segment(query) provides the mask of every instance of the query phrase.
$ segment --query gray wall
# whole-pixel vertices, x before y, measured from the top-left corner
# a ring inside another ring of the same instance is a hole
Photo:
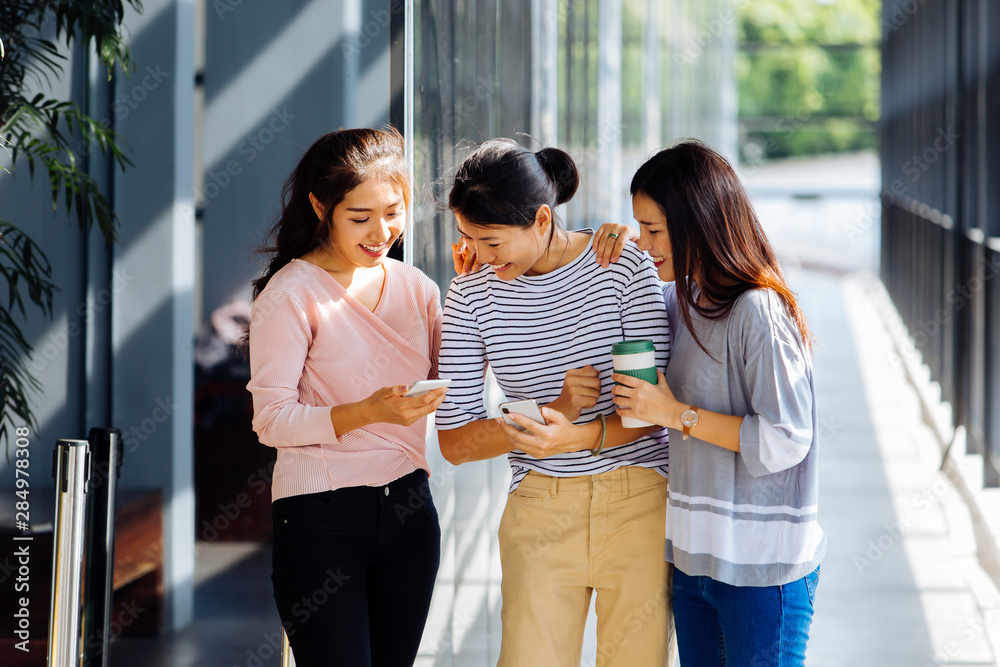
[[[192,205],[193,93],[193,2],[177,0],[145,1],[143,14],[127,13],[126,22],[132,36],[129,44],[140,70],[129,79],[116,79],[116,101],[126,101],[130,112],[117,119],[117,127],[126,140],[134,167],[114,178],[114,207],[122,222],[120,242],[115,248],[113,267],[128,283],[114,298],[112,321],[112,422],[125,432],[125,459],[121,480],[122,487],[159,487],[163,489],[165,562],[164,583],[168,628],[185,626],[192,618],[194,569],[192,431],[193,368],[194,210]]]
[[[248,299],[249,282],[260,274],[263,258],[254,255],[278,213],[281,186],[308,146],[323,133],[345,127],[379,126],[389,119],[389,15],[386,2],[330,0],[243,4],[221,14],[210,2],[205,13],[203,142],[198,148],[203,171],[198,177],[202,266],[200,318],[207,319],[212,310],[234,299]]]

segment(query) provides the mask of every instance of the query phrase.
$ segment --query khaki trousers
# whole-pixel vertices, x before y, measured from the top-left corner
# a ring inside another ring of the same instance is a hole
[[[672,565],[664,561],[664,538],[667,480],[654,470],[631,466],[597,475],[561,478],[530,472],[508,498],[499,529],[500,552],[502,567],[502,634],[499,667],[580,667],[583,637],[592,592],[596,591],[597,637],[597,667],[672,667],[677,653],[671,604]]]

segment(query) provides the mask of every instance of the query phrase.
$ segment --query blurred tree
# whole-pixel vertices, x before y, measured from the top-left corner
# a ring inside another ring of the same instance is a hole
[[[742,3],[739,24],[739,51],[737,65],[741,135],[744,159],[755,161],[767,158],[873,148],[877,140],[874,125],[879,118],[880,36],[881,0],[755,0]]]
[[[0,7],[0,131],[0,140],[10,156],[11,176],[18,165],[26,162],[32,180],[37,162],[46,169],[55,208],[62,199],[68,216],[75,206],[77,223],[84,233],[96,222],[109,245],[116,237],[117,218],[95,180],[80,166],[74,147],[81,146],[106,153],[123,169],[130,163],[117,144],[115,132],[82,111],[76,104],[50,97],[45,91],[62,75],[66,59],[59,49],[60,43],[68,47],[74,42],[95,51],[111,77],[116,61],[126,73],[134,68],[120,30],[125,7],[121,0],[2,0]],[[51,281],[51,267],[43,251],[13,222],[0,219],[0,274],[7,283],[6,301],[0,296],[0,446],[12,441],[15,426],[37,427],[27,393],[41,388],[24,364],[33,351],[15,318],[15,311],[26,319],[25,302],[29,302],[51,319],[55,286]],[[141,12],[140,0],[126,0],[130,6]]]

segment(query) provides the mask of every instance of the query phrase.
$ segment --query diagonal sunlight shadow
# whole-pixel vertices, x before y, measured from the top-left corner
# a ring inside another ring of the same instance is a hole
[[[852,325],[845,280],[812,271],[795,271],[789,277],[816,337],[814,364],[821,425],[821,480],[820,523],[828,537],[828,550],[823,562],[807,659],[809,667],[894,664],[920,665],[931,648],[926,633],[914,630],[926,627],[920,595],[905,549],[900,546],[886,551],[875,566],[858,572],[856,556],[864,557],[872,540],[878,541],[887,524],[896,520],[893,498],[879,444],[879,434],[871,413],[873,406],[859,361],[858,338]]]
[[[344,41],[349,33],[336,3],[315,0],[303,8],[293,20],[216,92],[207,91],[205,122],[205,134],[212,137],[206,148],[204,159],[207,166],[215,165],[265,119],[273,107],[290,96],[314,67],[330,59],[332,47]]]

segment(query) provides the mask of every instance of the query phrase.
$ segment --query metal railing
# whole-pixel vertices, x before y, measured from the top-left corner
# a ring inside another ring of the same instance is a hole
[[[56,481],[56,508],[54,530],[52,584],[48,648],[48,667],[75,667],[83,663],[90,667],[107,665],[113,580],[116,487],[123,455],[121,433],[118,429],[96,428],[91,430],[88,440],[59,440],[54,451],[53,474]]]
[[[989,238],[977,227],[962,233],[948,216],[910,199],[884,206],[881,270],[883,281],[912,337],[915,350],[930,370],[932,379],[940,385],[942,399],[952,404],[954,426],[964,425],[968,435],[967,452],[983,455],[983,484],[992,487],[1000,485],[1000,278],[1000,238]]]
[[[995,119],[1000,116],[1000,83],[990,65],[1000,59],[1000,41],[988,38],[1000,28],[1000,13],[994,11],[994,3],[981,0],[883,0],[883,32],[881,152],[883,216],[881,254],[881,277],[911,336],[919,356],[941,388],[941,398],[952,406],[952,425],[965,427],[967,452],[983,455],[983,485],[1000,486],[1000,278],[1000,190],[994,185],[1000,174],[1000,135],[995,130]]]
[[[87,519],[86,560],[84,568],[85,595],[82,634],[87,639],[84,643],[84,664],[88,667],[108,667],[108,645],[110,641],[114,562],[116,489],[123,458],[123,440],[120,430],[111,428],[92,428],[89,434],[91,457],[91,481],[87,504]]]
[[[83,577],[86,496],[90,465],[89,456],[89,443],[85,440],[58,440],[55,452],[56,504],[51,605],[48,646],[48,667],[73,667],[79,664],[81,649],[81,597]]]

